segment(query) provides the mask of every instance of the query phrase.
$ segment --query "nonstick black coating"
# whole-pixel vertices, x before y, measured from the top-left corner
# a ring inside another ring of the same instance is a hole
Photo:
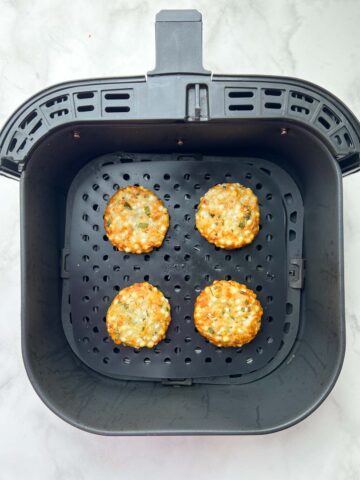
[[[231,382],[243,383],[262,376],[277,367],[291,349],[297,333],[299,320],[300,290],[289,286],[289,268],[291,258],[301,258],[302,248],[303,206],[299,190],[287,173],[272,163],[259,159],[233,158],[212,158],[176,157],[169,155],[133,155],[111,154],[94,160],[84,167],[75,178],[68,193],[66,232],[64,255],[64,290],[70,294],[63,296],[63,325],[70,344],[81,360],[93,369],[108,376],[129,378],[158,379],[207,378],[211,383],[211,377],[225,377]],[[245,284],[256,292],[264,308],[261,330],[253,342],[240,348],[218,348],[206,341],[194,328],[193,313],[195,299],[203,288],[216,279],[232,279]],[[163,246],[146,255],[127,254],[117,251],[107,239],[103,226],[103,212],[110,197],[119,187],[140,184],[154,191],[165,202],[171,218],[170,227]],[[195,211],[200,198],[212,185],[225,182],[238,182],[253,189],[259,199],[261,214],[261,230],[251,245],[237,250],[222,250],[207,242],[195,228]],[[106,312],[113,298],[119,290],[134,283],[148,281],[159,288],[171,302],[172,318],[166,339],[154,348],[137,350],[114,344],[107,334],[105,322]]]

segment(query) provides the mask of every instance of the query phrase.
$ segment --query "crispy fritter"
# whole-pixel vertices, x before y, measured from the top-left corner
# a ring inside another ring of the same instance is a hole
[[[257,197],[250,188],[245,187],[238,183],[226,183],[216,185],[209,189],[205,195],[200,200],[196,214],[196,226],[202,236],[210,242],[221,248],[228,249],[234,249],[239,248],[251,243],[259,231],[260,214]]]
[[[116,344],[121,344],[137,348],[147,347],[152,348],[164,339],[171,319],[169,302],[164,296],[161,291],[147,282],[134,284],[121,290],[116,296],[109,307],[106,318],[106,324],[109,335]]]
[[[142,186],[130,186],[120,189],[111,197],[106,207],[104,215],[104,227],[109,240],[121,251],[140,254],[150,252],[156,247],[160,247],[163,242],[169,226],[169,215],[167,210],[163,203],[154,193]]]
[[[260,328],[263,311],[262,307],[254,292],[244,285],[234,281],[217,280],[203,290],[196,299],[194,313],[194,319],[195,325],[200,334],[206,338],[215,345],[221,347],[239,347],[253,340],[257,334]]]

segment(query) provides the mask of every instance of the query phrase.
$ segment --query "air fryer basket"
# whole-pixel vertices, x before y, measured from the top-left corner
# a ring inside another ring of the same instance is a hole
[[[345,350],[341,176],[359,170],[359,124],[348,109],[332,95],[312,84],[291,78],[212,75],[202,67],[201,16],[197,11],[160,11],[156,24],[156,68],[145,77],[80,81],[55,86],[31,98],[10,118],[0,134],[0,173],[21,181],[22,298],[22,344],[24,361],[30,380],[43,401],[64,420],[83,429],[102,434],[224,434],[265,433],[288,427],[310,414],[329,393],[339,374]],[[231,278],[247,283],[256,290],[265,308],[262,331],[255,341],[241,349],[216,349],[195,332],[191,316],[197,292],[214,279]],[[102,212],[110,194],[124,184],[146,184],[164,198],[171,213],[171,226],[163,246],[149,255],[126,255],[113,250],[102,228]],[[221,181],[239,181],[256,190],[261,206],[261,231],[254,244],[238,251],[222,251],[206,243],[194,228],[194,207],[208,187]],[[138,352],[111,344],[103,320],[108,303],[119,288],[146,279],[159,286],[172,302],[173,318],[167,339],[154,349]]]

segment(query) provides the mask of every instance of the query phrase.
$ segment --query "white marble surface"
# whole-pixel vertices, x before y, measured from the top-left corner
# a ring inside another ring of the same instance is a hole
[[[360,385],[358,372],[360,357],[360,217],[359,210],[360,178],[359,174],[344,180],[347,348],[344,367],[338,383],[327,401],[308,419],[289,430],[263,437],[106,438],[84,433],[66,424],[49,411],[38,398],[29,383],[22,363],[20,341],[19,205],[17,183],[0,177],[0,479],[54,479],[79,480],[133,478],[179,479],[188,476],[211,479],[228,478],[238,475],[256,478],[339,480],[360,479]],[[205,66],[217,73],[260,73],[295,76],[315,82],[335,93],[360,117],[360,0],[220,0],[216,1],[194,0],[126,0],[0,0],[0,125],[28,97],[49,85],[70,79],[145,73],[154,66],[154,15],[161,8],[197,8],[203,13]]]

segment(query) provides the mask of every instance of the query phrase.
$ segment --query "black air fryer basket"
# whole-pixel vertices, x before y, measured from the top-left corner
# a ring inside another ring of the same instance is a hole
[[[345,347],[342,206],[342,176],[359,170],[360,125],[348,109],[331,94],[308,82],[282,77],[213,75],[202,68],[202,21],[198,11],[160,11],[156,23],[156,68],[146,76],[80,81],[58,85],[36,95],[18,109],[0,132],[0,173],[21,181],[22,303],[22,346],[25,366],[33,386],[45,403],[64,420],[85,430],[103,434],[229,434],[266,433],[288,427],[306,417],[324,400],[334,385],[341,369]],[[203,339],[194,328],[192,314],[196,295],[215,279],[233,279],[246,284],[256,292],[264,308],[262,329],[254,341],[240,348],[217,348]],[[147,255],[125,254],[114,249],[104,233],[102,215],[108,199],[121,186],[143,184],[165,200],[172,222],[163,246]],[[204,240],[194,228],[194,215],[199,198],[215,183],[233,181],[249,186],[258,195],[261,211],[261,230],[252,245],[233,251],[220,250]],[[172,303],[172,321],[166,339],[153,349],[136,350],[114,344],[108,337],[104,321],[110,301],[122,287],[146,280],[159,287]]]

